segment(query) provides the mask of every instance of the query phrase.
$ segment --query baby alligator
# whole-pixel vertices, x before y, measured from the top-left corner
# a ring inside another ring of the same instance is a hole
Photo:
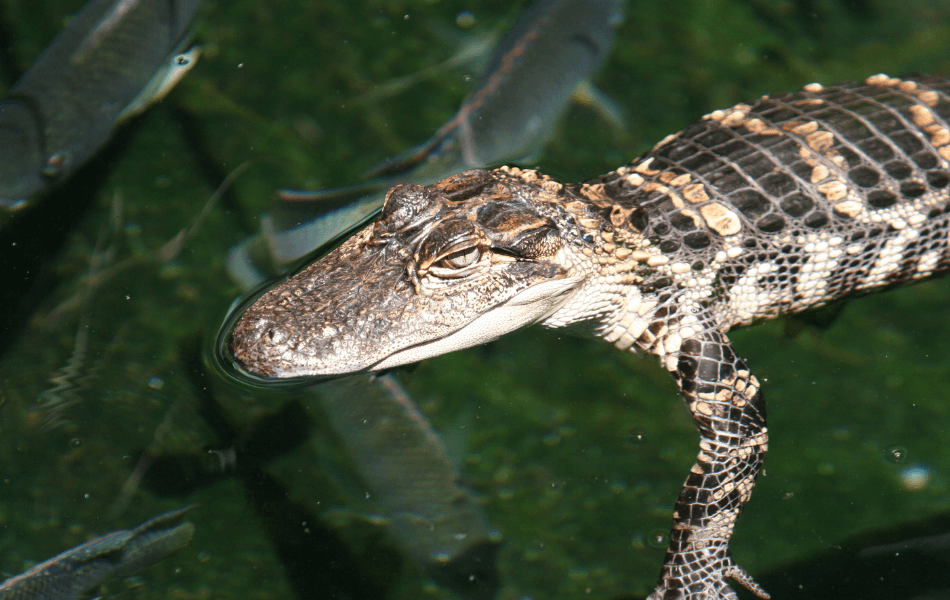
[[[700,451],[676,502],[670,542],[657,587],[650,599],[737,599],[725,579],[732,578],[762,598],[769,597],[731,557],[728,544],[737,516],[749,498],[767,448],[766,413],[760,383],[734,350],[726,333],[732,328],[937,274],[948,269],[950,152],[950,81],[943,78],[897,79],[878,74],[862,82],[826,87],[814,83],[797,92],[772,96],[709,114],[625,167],[582,184],[563,185],[535,171],[510,168],[467,171],[427,187],[400,185],[390,191],[379,219],[320,260],[257,299],[231,332],[230,351],[247,372],[271,378],[313,377],[384,369],[486,342],[525,325],[570,326],[601,337],[622,349],[654,353],[675,379],[700,432]]]

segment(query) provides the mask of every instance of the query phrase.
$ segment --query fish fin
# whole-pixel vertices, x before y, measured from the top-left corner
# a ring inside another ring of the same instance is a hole
[[[184,549],[191,542],[195,529],[194,523],[187,521],[172,525],[196,505],[193,505],[167,512],[146,522],[132,530],[132,536],[123,547],[120,561],[115,567],[113,574],[121,577],[134,573]]]
[[[358,96],[354,102],[360,105],[372,105],[391,97],[396,96],[424,81],[438,77],[456,68],[467,65],[476,65],[487,60],[489,53],[500,37],[500,33],[496,31],[472,34],[460,43],[457,51],[451,56],[443,61],[423,68],[410,74],[394,78],[373,86],[372,89]]]
[[[279,269],[274,263],[266,240],[263,234],[257,234],[243,240],[229,249],[226,259],[226,271],[231,280],[240,286],[244,292],[248,293],[256,289],[267,280],[279,275]]]
[[[173,523],[180,520],[184,515],[199,505],[194,503],[181,508],[170,510],[144,522],[135,528],[131,530],[134,535],[140,535],[145,533],[168,528]]]
[[[379,194],[364,196],[354,201],[342,203],[333,203],[322,206],[317,203],[308,203],[304,207],[297,203],[276,203],[271,213],[262,216],[262,232],[269,245],[273,259],[278,265],[287,265],[346,235],[375,216],[383,205],[383,194]]]
[[[383,160],[369,169],[365,175],[368,178],[399,178],[403,180],[407,179],[416,169],[425,164],[430,157],[438,156],[443,143],[449,138],[449,134],[455,130],[445,131],[443,127],[431,138],[422,144]]]
[[[392,181],[388,179],[374,179],[365,182],[347,186],[314,190],[281,189],[277,193],[278,200],[290,203],[320,202],[321,203],[351,201],[367,195],[376,193],[391,186]]]
[[[590,107],[614,130],[616,137],[623,137],[627,129],[626,119],[622,108],[618,103],[588,80],[584,80],[579,83],[571,99],[579,104]]]

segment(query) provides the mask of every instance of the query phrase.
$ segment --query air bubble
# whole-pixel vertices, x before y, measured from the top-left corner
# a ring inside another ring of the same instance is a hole
[[[638,431],[628,431],[624,438],[624,444],[629,447],[636,446],[640,445],[644,439],[644,434]]]
[[[893,464],[900,464],[906,462],[908,455],[908,450],[902,446],[893,446],[885,449],[885,459]]]
[[[669,541],[669,534],[667,530],[663,529],[656,529],[647,534],[646,539],[649,546],[657,548],[667,548]]]

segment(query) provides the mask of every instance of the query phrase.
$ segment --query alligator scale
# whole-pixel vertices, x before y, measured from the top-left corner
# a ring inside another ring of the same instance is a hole
[[[289,280],[264,294],[247,310],[232,332],[230,350],[247,372],[273,378],[323,376],[384,369],[482,343],[529,324],[578,328],[626,350],[654,353],[676,380],[700,433],[700,451],[676,503],[669,546],[656,590],[649,599],[736,599],[726,580],[735,580],[763,598],[769,597],[731,557],[728,544],[737,516],[749,498],[767,448],[766,412],[760,384],[726,337],[729,329],[940,273],[950,266],[948,199],[950,177],[950,81],[942,78],[897,79],[878,74],[862,82],[830,87],[815,85],[715,112],[665,140],[631,164],[582,184],[561,184],[537,172],[512,168],[468,171],[426,187],[402,184],[389,191],[380,219]]]

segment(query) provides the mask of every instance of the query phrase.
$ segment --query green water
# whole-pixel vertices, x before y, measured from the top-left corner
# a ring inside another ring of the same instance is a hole
[[[346,2],[230,0],[206,3],[196,32],[205,56],[167,100],[131,126],[100,167],[104,177],[90,204],[69,230],[43,232],[67,241],[42,267],[36,303],[0,360],[0,572],[10,575],[99,533],[132,525],[189,501],[202,504],[190,514],[198,529],[189,549],[132,579],[109,582],[109,598],[293,598],[284,572],[236,480],[224,481],[181,500],[160,500],[139,489],[116,508],[140,450],[159,440],[164,452],[197,452],[214,439],[196,413],[192,391],[178,362],[177,343],[191,333],[213,336],[238,290],[223,270],[226,250],[254,231],[274,189],[350,184],[376,162],[424,140],[454,113],[478,72],[471,66],[450,70],[387,99],[367,103],[363,95],[381,84],[448,59],[470,37],[510,23],[527,2]],[[499,559],[504,599],[603,598],[649,593],[664,555],[650,540],[668,527],[675,495],[696,453],[694,428],[670,378],[650,358],[623,354],[606,344],[530,329],[491,345],[427,361],[401,378],[438,429],[469,413],[470,435],[462,470],[505,540]],[[731,334],[764,386],[772,434],[766,469],[734,536],[734,556],[754,575],[831,548],[852,534],[925,518],[947,510],[950,418],[948,282],[938,281],[855,301],[829,329],[785,336],[785,323],[772,323]],[[611,57],[594,82],[625,109],[627,129],[620,135],[587,107],[572,106],[538,166],[563,180],[579,180],[611,170],[711,110],[808,83],[862,78],[871,74],[950,73],[950,3],[923,0],[778,2],[696,1],[630,4]],[[9,55],[23,70],[82,2],[3,0],[0,15],[12,43]],[[308,445],[267,467],[289,488],[291,498],[317,512],[341,498],[328,490],[314,448]],[[222,178],[247,160],[255,161],[236,181],[226,202],[214,205],[175,258],[160,261],[157,250],[192,223]],[[240,425],[288,398],[251,390],[229,390],[220,397]],[[436,598],[444,595],[407,566],[394,587],[392,598]],[[917,491],[902,485],[900,471],[915,464],[929,468],[930,481]],[[461,11],[472,11],[476,25],[466,30],[454,24]],[[5,245],[0,261],[21,261],[20,246]],[[903,463],[888,455],[895,446],[904,450]]]

